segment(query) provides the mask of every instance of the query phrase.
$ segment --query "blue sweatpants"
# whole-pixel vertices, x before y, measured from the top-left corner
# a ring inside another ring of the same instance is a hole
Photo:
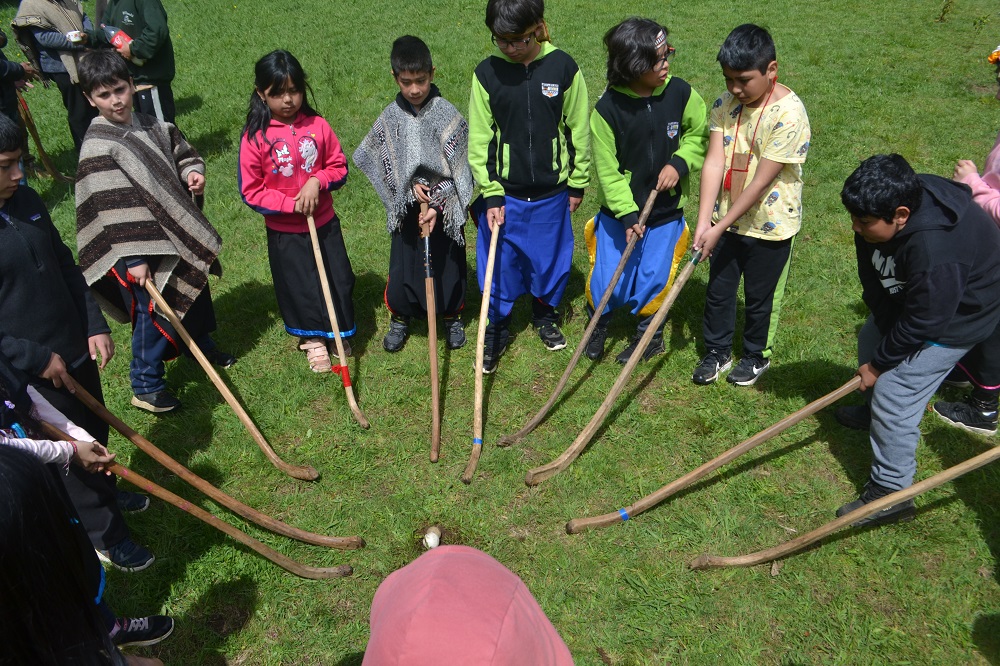
[[[491,323],[509,316],[516,298],[525,294],[530,294],[549,306],[556,307],[560,302],[568,282],[573,252],[573,235],[568,204],[568,191],[538,201],[528,201],[506,196],[505,224],[501,226],[495,261],[489,316]],[[477,276],[480,290],[485,286],[485,273],[492,233],[486,218],[486,210],[484,206],[477,212],[478,224],[477,253]]]

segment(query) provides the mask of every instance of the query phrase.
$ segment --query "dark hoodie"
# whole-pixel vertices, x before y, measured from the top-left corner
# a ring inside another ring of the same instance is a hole
[[[873,367],[883,372],[894,367],[927,343],[949,346],[971,346],[986,339],[1000,322],[1000,230],[983,210],[974,204],[967,186],[934,175],[919,175],[924,194],[920,207],[892,239],[883,243],[869,243],[855,233],[859,277],[863,288],[863,300],[869,308],[883,337],[872,361]]]

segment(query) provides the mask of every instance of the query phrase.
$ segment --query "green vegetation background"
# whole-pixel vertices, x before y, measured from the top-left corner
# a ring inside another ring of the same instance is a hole
[[[611,360],[581,364],[551,417],[520,446],[498,450],[496,438],[519,427],[548,397],[585,325],[582,296],[587,263],[579,232],[596,207],[590,195],[574,219],[578,247],[565,305],[569,349],[552,355],[541,350],[523,303],[516,309],[514,341],[497,374],[487,380],[486,447],[473,485],[458,482],[471,445],[474,345],[441,354],[444,416],[442,461],[428,463],[429,405],[426,338],[419,324],[404,351],[391,356],[380,349],[388,319],[382,301],[388,251],[383,210],[367,180],[357,170],[335,198],[356,273],[359,335],[352,364],[358,397],[373,426],[366,432],[355,426],[335,377],[312,374],[280,324],[268,270],[262,220],[240,202],[235,176],[238,143],[257,57],[279,46],[295,53],[309,73],[316,106],[336,131],[349,155],[396,92],[387,61],[391,41],[400,34],[419,34],[433,49],[441,91],[464,112],[473,66],[492,52],[481,0],[418,2],[301,0],[297,3],[167,0],[177,62],[178,125],[208,161],[208,215],[224,237],[225,278],[213,284],[221,345],[241,357],[227,378],[274,447],[289,462],[314,464],[324,475],[314,484],[289,479],[269,465],[198,367],[186,359],[171,364],[167,379],[185,404],[178,414],[157,418],[128,407],[129,330],[115,326],[118,354],[103,376],[109,406],[167,452],[233,496],[306,530],[366,538],[366,550],[332,552],[267,534],[206,500],[116,436],[111,443],[123,462],[294,558],[318,566],[351,563],[354,577],[317,583],[295,578],[164,502],[129,520],[136,538],[157,553],[157,564],[141,574],[111,573],[107,598],[126,616],[166,611],[178,619],[174,637],[149,651],[171,664],[359,664],[368,636],[368,608],[382,578],[419,555],[422,528],[436,523],[446,527],[446,541],[473,545],[492,554],[524,579],[581,664],[1000,664],[1000,600],[996,568],[1000,547],[1000,467],[983,469],[918,499],[918,520],[910,525],[842,533],[773,567],[691,573],[686,562],[702,552],[731,555],[765,548],[824,523],[865,482],[870,456],[866,435],[840,428],[827,410],[656,509],[623,525],[572,537],[563,532],[567,519],[623,507],[845,382],[854,371],[855,333],[863,319],[849,222],[839,203],[840,184],[861,159],[876,152],[899,151],[919,170],[949,176],[957,158],[971,158],[981,165],[1000,126],[994,72],[984,59],[1000,38],[1000,14],[989,0],[684,2],[549,0],[546,11],[554,42],[578,59],[594,100],[603,88],[603,31],[627,15],[646,15],[667,24],[678,53],[670,68],[711,102],[724,88],[714,53],[730,29],[748,20],[770,27],[778,44],[780,79],[804,99],[813,126],[813,143],[805,170],[805,218],[796,245],[773,367],[755,388],[692,385],[707,269],[698,268],[667,322],[668,353],[640,366],[593,444],[568,471],[532,490],[523,486],[523,472],[561,453],[590,418],[620,370]],[[949,429],[929,416],[918,455],[921,479],[985,450],[992,442]],[[67,172],[75,161],[58,92],[37,87],[27,95],[47,148]],[[33,177],[68,243],[75,246],[73,190]],[[633,321],[618,315],[609,348],[617,352],[631,334]],[[473,341],[480,300],[472,278],[465,312]],[[16,10],[9,1],[0,7],[5,22]]]

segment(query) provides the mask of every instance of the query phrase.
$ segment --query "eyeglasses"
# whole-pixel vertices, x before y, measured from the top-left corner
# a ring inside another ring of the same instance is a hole
[[[661,68],[667,64],[674,55],[676,51],[675,46],[667,45],[666,51],[664,55],[655,61],[653,68],[656,69]]]
[[[526,49],[533,38],[535,34],[531,33],[526,38],[511,39],[507,39],[499,37],[495,34],[491,36],[492,41],[499,49],[511,49],[518,51]]]

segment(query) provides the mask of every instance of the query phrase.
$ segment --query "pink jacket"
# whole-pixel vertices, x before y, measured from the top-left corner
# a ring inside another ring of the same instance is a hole
[[[320,199],[313,216],[318,227],[328,223],[335,215],[330,191],[340,188],[347,181],[348,169],[346,157],[336,136],[326,121],[321,116],[305,116],[300,113],[290,125],[271,120],[264,138],[259,133],[254,144],[245,134],[241,140],[239,155],[238,182],[242,198],[246,204],[264,216],[267,227],[280,232],[305,233],[308,229],[305,216],[294,212],[295,196],[310,177],[316,177],[321,185]]]
[[[982,175],[976,174],[971,174],[959,181],[971,186],[972,190],[974,201],[988,213],[1000,227],[1000,134],[998,134],[997,140],[986,161]]]

